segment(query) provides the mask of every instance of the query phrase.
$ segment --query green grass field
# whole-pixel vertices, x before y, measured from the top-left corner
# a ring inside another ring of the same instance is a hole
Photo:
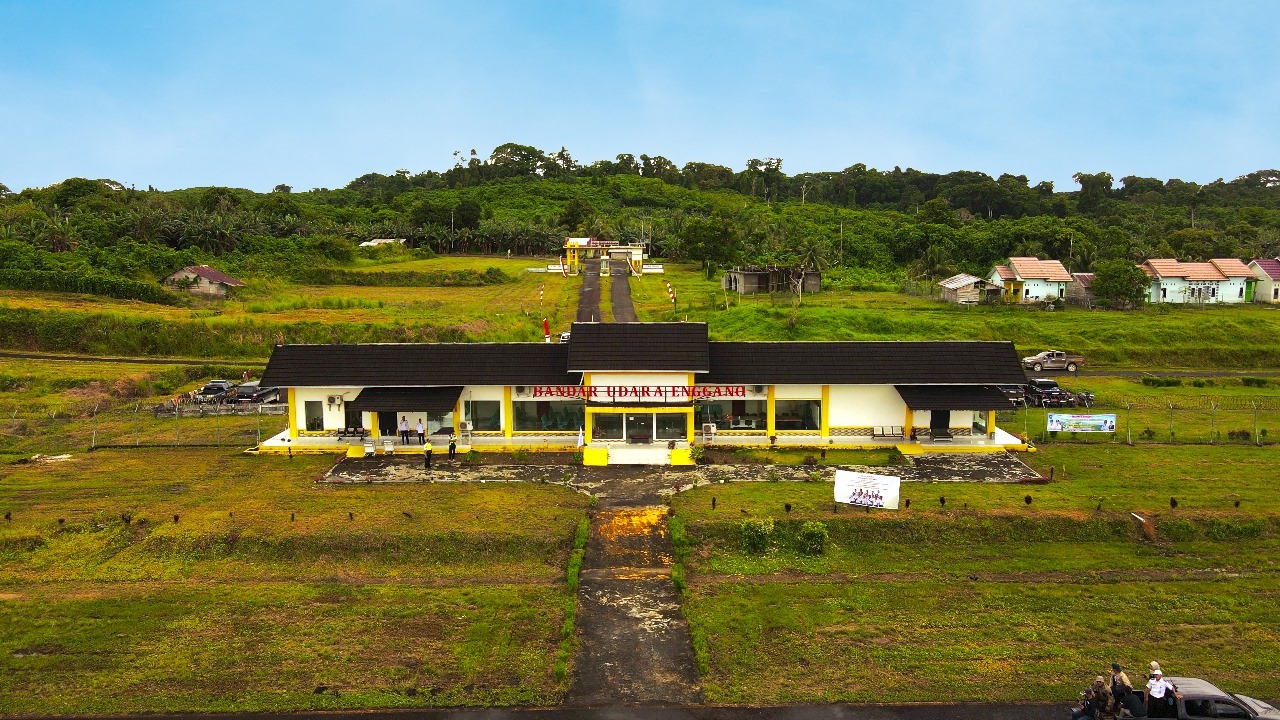
[[[0,532],[0,712],[116,713],[168,710],[234,710],[555,703],[568,688],[555,669],[564,609],[573,600],[563,581],[573,538],[588,498],[558,486],[534,484],[364,486],[316,484],[333,458],[254,456],[224,449],[101,450],[60,462],[0,465],[0,506],[10,517]]]

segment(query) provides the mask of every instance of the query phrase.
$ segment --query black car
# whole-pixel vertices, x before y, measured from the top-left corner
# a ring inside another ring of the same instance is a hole
[[[1059,387],[1055,380],[1042,378],[1030,379],[1026,387],[1026,401],[1028,405],[1047,408],[1072,407],[1076,406],[1076,399],[1071,393]]]
[[[194,398],[197,403],[210,403],[223,402],[235,388],[235,385],[229,381],[223,380],[211,380],[195,393]]]
[[[236,388],[230,397],[230,401],[239,404],[254,404],[278,402],[280,391],[278,387],[261,387],[257,381],[252,381],[241,385]]]

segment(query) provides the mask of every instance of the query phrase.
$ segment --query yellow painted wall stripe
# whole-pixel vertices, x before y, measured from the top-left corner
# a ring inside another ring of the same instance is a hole
[[[288,434],[290,438],[298,438],[298,424],[297,420],[298,408],[296,396],[296,388],[290,387],[287,393],[287,400],[289,417],[288,424]]]
[[[821,393],[820,420],[820,437],[829,437],[830,433],[830,426],[829,422],[830,410],[830,385],[823,385]]]
[[[771,436],[776,434],[775,385],[769,385],[767,389],[767,410],[766,433]]]
[[[504,437],[511,438],[514,427],[514,421],[512,395],[512,388],[509,386],[504,386],[503,393],[502,424],[502,429]]]

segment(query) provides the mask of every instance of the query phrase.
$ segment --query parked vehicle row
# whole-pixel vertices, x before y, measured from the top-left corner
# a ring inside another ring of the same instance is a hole
[[[257,404],[278,402],[280,397],[280,389],[276,387],[261,387],[258,381],[246,382],[238,386],[228,380],[211,380],[192,395],[192,399],[198,404]]]
[[[1088,392],[1072,392],[1060,387],[1055,380],[1043,378],[1030,379],[1026,385],[1011,385],[999,386],[1013,406],[1056,408],[1067,407],[1092,407],[1095,403],[1094,393]]]

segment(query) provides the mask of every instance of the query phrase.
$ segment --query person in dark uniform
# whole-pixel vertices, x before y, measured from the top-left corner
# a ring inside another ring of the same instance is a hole
[[[448,449],[448,457],[451,462],[456,458],[456,435],[451,432],[449,436]]]
[[[431,469],[433,447],[429,444],[424,444],[424,469],[430,471]]]

